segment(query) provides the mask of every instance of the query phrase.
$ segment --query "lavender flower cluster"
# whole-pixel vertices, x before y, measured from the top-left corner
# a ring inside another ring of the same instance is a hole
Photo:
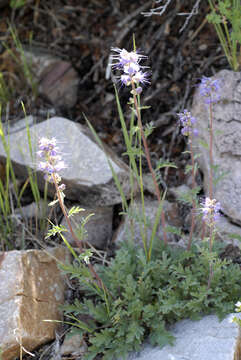
[[[203,76],[201,80],[201,83],[199,88],[200,90],[200,95],[203,97],[206,104],[209,104],[218,102],[220,99],[220,88],[221,88],[219,79],[212,79],[208,77]]]
[[[134,51],[128,52],[126,49],[112,48],[112,51],[119,53],[112,56],[112,60],[116,61],[112,65],[114,69],[117,69],[123,71],[123,73],[120,77],[120,80],[123,85],[128,86],[135,84],[137,86],[135,90],[139,95],[142,91],[140,84],[147,84],[151,82],[148,79],[150,75],[150,72],[143,72],[142,69],[147,67],[140,66],[140,61],[147,58],[147,56],[139,54],[139,53]]]
[[[193,126],[196,122],[196,118],[192,116],[190,112],[186,109],[184,109],[183,113],[178,113],[179,120],[182,127],[181,133],[185,136],[189,136],[192,134],[196,135],[198,134],[198,130],[194,128],[193,127]]]
[[[39,164],[38,168],[45,173],[44,178],[48,181],[52,183],[55,181],[59,184],[61,180],[61,176],[57,173],[63,169],[67,167],[66,166],[60,154],[59,148],[56,145],[56,140],[55,138],[49,139],[44,137],[38,140],[39,149],[40,149],[37,153],[37,154],[40,158],[44,160],[45,161],[40,161]],[[62,184],[60,190],[64,190],[65,186],[66,185]]]
[[[202,204],[201,203],[202,207],[203,219],[207,224],[212,225],[217,221],[220,216],[221,205],[220,204],[216,199],[210,199],[208,196]]]

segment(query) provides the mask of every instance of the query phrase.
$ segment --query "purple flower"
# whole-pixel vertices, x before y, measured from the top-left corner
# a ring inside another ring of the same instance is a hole
[[[146,84],[151,82],[148,80],[150,73],[141,71],[144,67],[140,65],[140,60],[147,58],[147,57],[138,53],[133,51],[129,52],[127,50],[123,49],[116,48],[112,48],[112,50],[118,53],[112,56],[112,60],[116,61],[112,65],[114,68],[123,71],[123,73],[120,77],[120,81],[123,85],[128,86],[135,84],[138,89],[138,93],[141,92],[140,88],[140,84]]]
[[[58,150],[58,148],[56,146],[56,140],[55,138],[49,139],[44,137],[40,139],[38,145],[39,143],[39,147],[40,151],[38,153],[39,156],[42,157],[41,155],[44,155],[46,151],[50,153],[52,155],[56,155]]]
[[[140,86],[135,89],[135,90],[137,94],[141,94],[142,90],[142,88]]]
[[[124,73],[130,76],[134,76],[139,70],[140,72],[140,68],[139,64],[133,62],[129,62],[131,63],[126,64],[123,68]]]
[[[203,220],[209,224],[209,225],[213,225],[218,219],[220,216],[221,205],[220,204],[216,199],[211,199],[207,197],[203,203],[201,204],[202,206]]]
[[[119,54],[112,55],[112,59],[115,60],[117,60],[117,63],[113,64],[114,66],[117,65],[120,67],[122,67],[127,64],[131,63],[135,63],[137,64],[143,59],[148,57],[133,51],[129,52],[125,49],[116,48],[112,47],[111,50],[118,53]]]
[[[194,129],[193,126],[196,122],[196,118],[192,116],[190,112],[186,109],[184,109],[183,113],[179,113],[176,115],[178,115],[181,126],[183,127],[181,131],[182,135],[186,136],[190,136],[192,134],[197,135],[198,133],[197,129]]]
[[[129,75],[124,74],[122,75],[121,75],[120,79],[121,83],[127,86],[129,86],[131,83],[131,76]]]
[[[150,83],[150,81],[148,79],[150,75],[150,73],[148,72],[144,72],[144,73],[140,71],[138,71],[138,73],[137,71],[133,77],[133,81],[137,84],[141,84]]]
[[[218,102],[220,99],[220,87],[221,89],[220,80],[218,79],[214,79],[207,77],[203,76],[201,80],[201,82],[199,86],[200,91],[200,95],[203,97],[206,104],[209,104]]]
[[[45,180],[46,180],[50,182],[54,182],[54,177],[57,183],[61,182],[61,178],[58,172],[65,168],[66,168],[66,166],[60,154],[59,153],[59,149],[56,145],[56,140],[55,138],[49,139],[44,137],[38,140],[39,148],[40,149],[37,153],[40,158],[45,160],[44,161],[40,161],[39,164],[38,168],[46,174],[44,176]]]

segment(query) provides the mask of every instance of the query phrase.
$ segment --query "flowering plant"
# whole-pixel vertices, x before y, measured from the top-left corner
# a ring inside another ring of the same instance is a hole
[[[44,137],[38,140],[39,150],[36,154],[43,160],[39,162],[39,170],[43,171],[45,180],[55,185],[56,192],[57,196],[57,200],[50,203],[50,205],[54,205],[58,201],[68,226],[69,230],[80,252],[79,257],[76,253],[61,232],[67,231],[66,227],[53,225],[52,229],[47,234],[46,238],[59,233],[61,237],[77,261],[80,263],[83,261],[88,265],[89,270],[89,274],[85,272],[85,274],[88,274],[90,279],[94,284],[93,287],[97,286],[99,291],[105,288],[102,282],[89,260],[91,254],[89,250],[84,251],[83,248],[82,240],[77,237],[73,230],[70,217],[74,214],[84,210],[78,207],[74,207],[67,212],[64,203],[64,196],[65,184],[60,185],[61,179],[59,172],[65,168],[66,166],[63,160],[60,152],[57,146],[57,142],[55,138],[49,139]]]
[[[167,239],[165,219],[165,214],[162,208],[162,204],[165,194],[161,195],[157,179],[156,172],[153,168],[151,161],[150,153],[147,142],[147,137],[152,130],[152,128],[144,129],[142,122],[141,111],[143,108],[140,104],[140,95],[143,89],[141,85],[149,84],[150,72],[142,71],[147,67],[139,65],[142,60],[147,58],[147,56],[141,54],[135,50],[135,42],[134,44],[134,51],[129,52],[125,49],[113,48],[111,50],[118,54],[112,55],[112,66],[114,70],[119,70],[123,73],[119,78],[119,80],[123,86],[131,87],[131,96],[129,103],[131,106],[132,112],[132,116],[130,124],[130,130],[128,134],[119,100],[117,91],[115,88],[119,115],[123,131],[127,149],[127,153],[130,160],[130,171],[131,183],[134,184],[134,179],[138,181],[141,196],[143,217],[143,225],[144,229],[141,229],[142,239],[146,257],[149,262],[151,257],[153,243],[160,217],[162,225],[164,243],[167,244]],[[142,156],[143,158],[142,144],[143,144],[145,155],[152,178],[155,189],[155,192],[159,203],[159,207],[156,214],[155,224],[153,228],[152,235],[149,244],[147,242],[146,222],[144,198],[144,194],[142,168]],[[133,200],[134,189],[131,195],[131,203]],[[136,157],[138,157],[139,163],[139,169],[136,161]],[[137,117],[137,124],[134,123]],[[123,203],[127,204],[126,199]],[[138,150],[136,144],[138,144]],[[125,210],[127,211],[127,205]]]
[[[168,247],[165,229],[165,215],[162,208],[162,204],[165,194],[161,197],[156,172],[152,166],[147,140],[147,133],[142,125],[140,98],[142,86],[149,83],[149,75],[139,63],[147,57],[135,51],[128,52],[124,49],[113,48],[113,68],[122,72],[119,78],[122,85],[130,88],[131,99],[129,103],[132,109],[129,132],[127,129],[117,92],[115,87],[117,104],[127,149],[125,154],[129,156],[130,172],[130,181],[132,185],[137,181],[141,195],[142,203],[143,228],[141,233],[144,247],[137,250],[134,244],[124,244],[108,266],[92,265],[91,251],[83,251],[82,244],[73,232],[69,217],[80,209],[74,209],[66,213],[63,193],[65,185],[61,183],[59,172],[65,168],[55,138],[50,139],[44,138],[40,139],[38,156],[42,159],[38,168],[45,173],[45,179],[55,185],[58,201],[65,216],[71,233],[80,251],[80,256],[75,252],[62,235],[63,228],[55,226],[48,234],[59,233],[77,261],[72,265],[61,266],[64,272],[79,280],[81,289],[86,291],[84,299],[75,299],[74,304],[64,306],[66,316],[75,322],[71,324],[88,338],[89,347],[85,359],[92,359],[101,354],[108,360],[121,356],[125,357],[129,351],[139,350],[147,333],[152,344],[162,346],[173,341],[173,337],[166,329],[166,325],[187,317],[193,318],[203,314],[216,313],[221,317],[232,309],[232,301],[236,301],[240,293],[240,269],[234,264],[220,260],[212,245],[215,235],[215,225],[222,205],[213,197],[212,182],[212,173],[210,169],[209,194],[201,205],[203,223],[209,226],[209,245],[205,242],[191,248],[192,235],[194,227],[195,210],[197,206],[197,194],[195,178],[196,168],[192,146],[192,137],[198,133],[194,127],[197,121],[187,109],[178,114],[182,134],[187,137],[191,155],[192,183],[192,221],[187,251],[174,250]],[[159,205],[150,241],[147,240],[142,169],[142,158],[145,155],[151,173]],[[208,78],[203,78],[200,85],[200,91],[210,110],[210,146],[209,150],[211,169],[213,164],[212,157],[212,106],[219,98],[219,83]],[[152,249],[152,244],[161,215],[164,238],[158,249]],[[124,213],[128,214],[128,203],[112,167],[112,172],[122,196]],[[135,197],[134,185],[130,195],[130,203]],[[80,321],[78,315],[85,315],[86,321]],[[240,301],[236,304],[240,311]]]

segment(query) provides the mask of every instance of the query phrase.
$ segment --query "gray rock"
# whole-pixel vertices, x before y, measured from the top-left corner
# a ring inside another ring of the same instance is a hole
[[[48,202],[46,202],[42,199],[41,198],[39,203],[40,204],[38,204],[34,202],[28,205],[22,207],[15,210],[15,214],[20,216],[21,218],[26,219],[34,218],[39,220],[47,218],[51,210],[51,207],[48,206]]]
[[[224,213],[237,224],[241,224],[241,155],[241,86],[241,73],[223,70],[214,76],[215,79],[219,78],[222,82],[221,89],[221,98],[219,103],[213,105],[213,128],[214,132],[213,141],[213,159],[214,165],[218,165],[220,174],[225,173],[226,175],[220,180],[215,188],[213,197],[220,201]],[[208,194],[209,171],[210,167],[208,150],[200,145],[199,141],[200,139],[209,144],[208,124],[209,122],[209,108],[204,102],[197,89],[194,98],[192,109],[192,115],[197,118],[197,122],[195,126],[199,132],[199,136],[194,139],[194,142],[197,147],[196,151],[202,155],[197,160],[204,174],[204,184],[206,193]]]
[[[9,135],[7,134],[12,134],[17,133],[22,130],[25,130],[26,132],[26,125],[30,127],[34,125],[36,122],[36,117],[34,117],[31,115],[23,119],[21,119],[16,122],[11,121],[11,123],[5,122],[2,125],[3,131],[5,136]]]
[[[168,345],[161,349],[158,347],[153,347],[148,344],[144,346],[143,350],[139,353],[132,353],[128,356],[128,360],[240,360],[237,354],[240,341],[239,329],[236,324],[230,322],[228,316],[221,323],[215,315],[209,315],[198,321],[183,320],[175,324],[171,329],[171,333],[176,339],[173,347]]]
[[[129,210],[132,215],[133,219],[133,227],[134,243],[138,245],[138,246],[142,244],[142,239],[140,229],[140,225],[143,230],[143,225],[142,206],[140,198],[135,198],[133,207],[130,207]],[[158,201],[153,199],[149,197],[145,197],[145,211],[147,222],[147,239],[149,240],[151,237],[152,230],[155,220],[156,213],[158,208]],[[163,203],[163,208],[165,212],[166,218],[166,225],[174,226],[177,227],[181,226],[181,220],[178,214],[177,203],[171,203],[165,200]],[[130,240],[132,231],[130,226],[130,222],[128,217],[126,214],[123,220],[114,236],[113,240],[117,245],[126,240]],[[169,243],[175,243],[177,240],[177,235],[172,233],[168,232],[167,237]],[[156,236],[159,240],[157,240],[161,242],[163,238],[163,233],[160,219],[159,223],[159,227]]]
[[[170,195],[174,196],[178,201],[180,199],[181,200],[183,195],[187,194],[192,189],[185,184],[182,184],[182,185],[175,187],[169,188],[168,191],[170,194]]]
[[[89,218],[89,220],[84,227],[87,233],[83,240],[84,241],[99,249],[105,249],[108,243],[111,239],[112,233],[112,227],[113,207],[100,207],[93,209],[89,209],[81,212],[71,217],[71,221],[73,226],[73,230],[76,232],[82,223],[82,219],[87,217],[89,214],[95,214]],[[70,233],[64,233],[64,235],[67,240],[72,246],[76,245]],[[64,218],[60,224],[68,228],[65,218]]]
[[[80,334],[75,334],[71,336],[69,335],[65,336],[65,338],[63,344],[61,345],[60,352],[62,356],[66,355],[70,355],[70,354],[74,357],[80,356],[87,352],[87,346],[83,338]]]
[[[38,160],[36,155],[38,139],[42,137],[56,137],[59,148],[63,155],[63,159],[68,167],[61,172],[62,179],[66,186],[65,194],[67,198],[79,202],[87,207],[106,206],[112,205],[121,202],[121,198],[113,179],[105,154],[95,142],[85,135],[82,126],[67,119],[58,117],[57,116],[30,127],[30,133],[33,152],[33,159],[30,155],[26,130],[21,130],[9,136],[10,152],[16,174],[20,177],[27,178],[28,174],[27,167],[36,168]],[[124,193],[128,196],[130,189],[129,182],[128,169],[126,165],[115,157],[108,148],[106,152],[113,167],[123,187]],[[40,189],[44,191],[44,181],[42,172],[38,172],[38,184]],[[0,160],[6,158],[2,142],[0,142]],[[55,192],[54,186],[49,183],[48,192],[50,196],[54,196]]]
[[[40,92],[50,99],[54,105],[70,107],[74,106],[77,100],[77,93],[79,80],[77,73],[71,65],[71,64],[61,59],[54,56],[45,49],[36,47],[26,48],[25,46],[24,56],[28,63],[32,71],[34,81],[36,82],[39,93]]]
[[[223,216],[221,216],[217,222],[216,227],[217,229],[217,233],[216,238],[219,239],[225,243],[229,244],[230,243],[237,246],[240,246],[241,242],[240,243],[241,237],[241,227],[237,225],[231,223],[228,219]]]

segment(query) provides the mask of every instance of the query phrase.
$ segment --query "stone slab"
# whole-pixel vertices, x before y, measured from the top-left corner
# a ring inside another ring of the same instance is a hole
[[[171,332],[176,338],[175,344],[173,347],[168,345],[161,349],[158,347],[153,347],[148,344],[144,346],[143,350],[139,353],[132,353],[128,356],[128,360],[240,360],[241,358],[237,357],[238,351],[238,347],[240,343],[240,337],[239,330],[236,324],[230,322],[227,316],[221,323],[215,315],[208,315],[199,321],[183,320],[179,322],[172,327]]]
[[[53,248],[45,251],[39,250],[13,251],[1,253],[0,274],[0,345],[2,352],[2,360],[11,360],[19,356],[20,346],[20,342],[29,351],[55,338],[56,322],[44,322],[43,320],[49,319],[54,320],[61,320],[61,313],[59,309],[59,305],[64,303],[64,296],[65,284],[64,277],[57,265],[56,259],[62,262],[69,262],[69,253],[67,249],[63,248]]]

